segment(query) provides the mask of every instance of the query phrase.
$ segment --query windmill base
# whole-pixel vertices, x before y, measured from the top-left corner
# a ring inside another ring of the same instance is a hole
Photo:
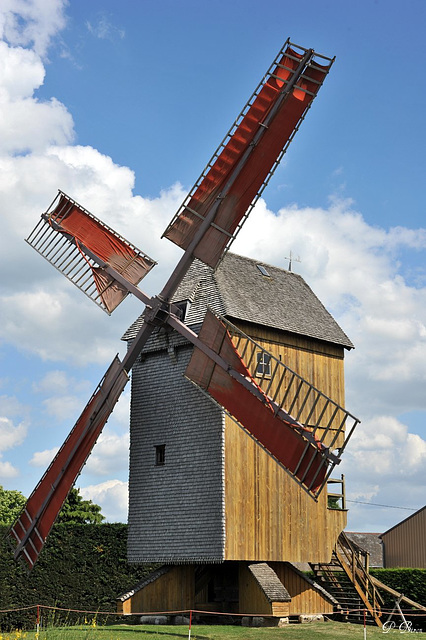
[[[156,570],[131,590],[117,598],[117,612],[123,615],[143,616],[146,622],[148,616],[154,618],[164,616],[163,622],[175,622],[174,617],[188,615],[191,610],[202,623],[241,624],[248,626],[280,626],[288,621],[289,617],[320,616],[333,614],[335,604],[332,597],[288,562],[247,562],[227,561],[220,564],[203,564],[165,565]]]

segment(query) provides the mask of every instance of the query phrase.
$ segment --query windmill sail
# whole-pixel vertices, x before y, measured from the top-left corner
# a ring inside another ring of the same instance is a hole
[[[304,49],[287,41],[227,135],[207,165],[203,173],[166,230],[164,236],[186,250],[203,222],[214,209],[214,216],[208,229],[193,252],[194,256],[214,268],[229,247],[281,159],[329,71],[333,60],[317,54],[312,50]]]
[[[128,294],[128,289],[108,272],[106,267],[111,267],[127,281],[134,285],[138,284],[156,263],[152,259],[94,216],[60,190],[55,200],[28,237],[27,242],[102,308],[110,314],[124,299]]]
[[[204,390],[226,410],[232,418],[252,436],[289,471],[294,478],[315,496],[319,494],[334,467],[340,460],[340,455],[358,422],[356,418],[291,370],[231,324],[207,311],[198,339],[228,364],[227,370],[201,348],[196,347],[184,375]],[[270,368],[266,378],[264,368],[261,376],[256,379],[249,369],[253,362],[268,363]],[[330,452],[339,447],[338,456]],[[247,383],[241,386],[241,375]]]

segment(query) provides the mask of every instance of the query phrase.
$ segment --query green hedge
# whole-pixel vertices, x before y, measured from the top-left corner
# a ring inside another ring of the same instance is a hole
[[[371,569],[370,573],[383,583],[421,605],[426,606],[426,569],[400,568],[389,568],[385,569]],[[384,596],[386,608],[393,608],[396,599],[382,590],[381,593]],[[401,608],[408,609],[407,603],[401,603]]]
[[[152,569],[154,565],[128,565],[126,556],[127,536],[127,525],[120,524],[77,525],[56,524],[53,529],[36,565],[30,575],[21,564],[15,562],[9,546],[4,538],[7,528],[0,528],[1,545],[0,550],[0,610],[11,609],[37,604],[72,609],[96,611],[116,611],[116,597],[134,586]],[[35,615],[34,611],[23,614],[0,614],[0,625],[6,629],[33,625]],[[73,615],[73,622],[79,616]],[[62,618],[62,614],[54,614]]]

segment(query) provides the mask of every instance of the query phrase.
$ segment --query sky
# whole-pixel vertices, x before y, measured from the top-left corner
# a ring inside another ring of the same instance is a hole
[[[426,53],[424,33],[426,5],[422,0],[329,0],[292,3],[281,0],[139,0],[70,0],[1,0],[0,15],[0,484],[29,496],[115,355],[126,351],[120,337],[142,310],[141,303],[129,297],[109,318],[23,241],[60,189],[159,262],[141,285],[149,295],[157,294],[182,252],[160,236],[286,39],[336,59],[323,87],[275,174],[231,250],[287,269],[290,252],[301,259],[292,268],[302,275],[356,346],[345,355],[346,407],[361,420],[336,472],[345,473],[349,531],[384,532],[426,504],[426,235],[424,195],[426,82],[422,66]],[[83,496],[99,503],[108,521],[126,521],[130,390],[128,385],[77,482]]]

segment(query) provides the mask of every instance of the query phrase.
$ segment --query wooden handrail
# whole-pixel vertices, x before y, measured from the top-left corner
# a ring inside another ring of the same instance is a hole
[[[387,585],[383,583],[373,576],[370,576],[370,579],[375,586],[376,587],[382,589],[386,591],[390,594],[398,598],[402,601],[408,604],[413,607],[426,612],[426,607],[414,601],[393,589]]]
[[[339,562],[353,584],[358,594],[378,626],[382,626],[380,619],[381,614],[379,600],[383,605],[383,601],[373,581],[367,570],[368,564],[367,560],[363,563],[360,558],[361,555],[366,559],[368,554],[359,547],[351,542],[344,532],[341,532],[335,547],[336,556]]]

